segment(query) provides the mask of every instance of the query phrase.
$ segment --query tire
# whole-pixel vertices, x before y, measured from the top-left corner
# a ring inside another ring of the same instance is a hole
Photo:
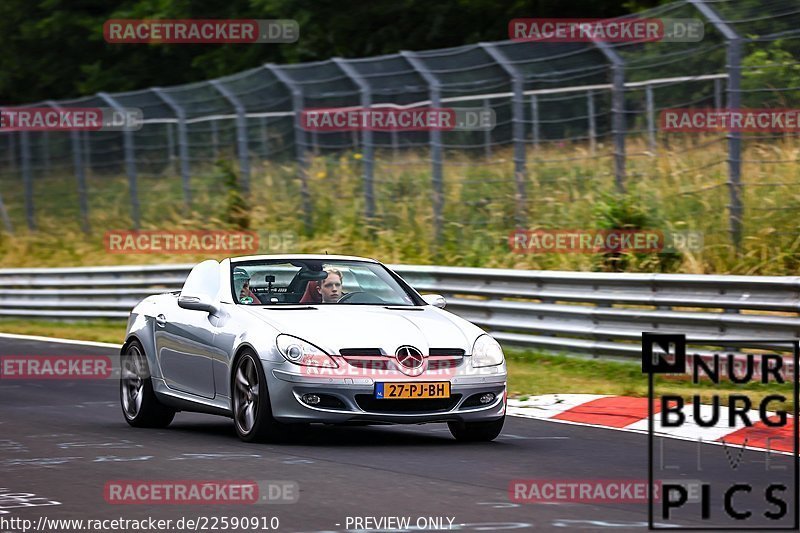
[[[265,375],[262,364],[254,352],[247,350],[237,359],[233,370],[231,388],[232,414],[237,434],[243,442],[278,442],[286,435],[286,427],[274,419],[272,412]]]
[[[124,417],[128,424],[134,427],[145,428],[165,428],[172,422],[176,411],[159,403],[155,395],[150,376],[148,363],[141,344],[134,340],[127,344],[124,352],[121,357],[120,394],[121,405]]]
[[[456,440],[462,442],[486,442],[491,441],[498,437],[503,427],[505,419],[505,415],[496,421],[482,422],[448,422],[448,427],[451,433]]]

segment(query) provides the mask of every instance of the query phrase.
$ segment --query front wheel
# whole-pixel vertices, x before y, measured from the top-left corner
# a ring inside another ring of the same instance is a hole
[[[241,440],[248,442],[277,441],[284,434],[284,427],[273,418],[267,387],[265,375],[261,362],[254,353],[247,351],[237,361],[233,372],[232,395],[233,417],[237,433]]]
[[[451,433],[456,440],[464,442],[486,442],[491,441],[498,437],[503,427],[505,419],[505,415],[496,421],[484,422],[448,422],[448,427]]]
[[[159,403],[155,395],[153,388],[146,356],[142,347],[138,341],[130,341],[121,357],[120,395],[122,410],[125,418],[129,425],[137,427],[163,428],[168,426],[174,418],[175,411]]]

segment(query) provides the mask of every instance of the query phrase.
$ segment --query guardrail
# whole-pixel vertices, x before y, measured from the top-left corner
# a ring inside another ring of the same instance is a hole
[[[735,339],[761,340],[753,346],[771,347],[769,340],[800,339],[800,277],[713,276],[709,275],[595,273],[399,265],[390,266],[419,291],[441,293],[447,298],[447,309],[484,328],[504,344],[602,356],[641,356],[641,331],[683,333],[695,340],[718,346]],[[161,265],[155,266],[95,267],[44,269],[0,269],[0,317],[32,317],[48,319],[124,319],[135,304],[147,295],[180,289],[192,265]]]

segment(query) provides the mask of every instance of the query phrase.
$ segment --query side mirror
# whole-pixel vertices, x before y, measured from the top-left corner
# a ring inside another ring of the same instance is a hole
[[[445,308],[446,304],[446,300],[442,295],[436,294],[425,294],[421,295],[424,301],[429,305],[439,308]]]
[[[189,296],[181,295],[178,300],[179,307],[190,310],[203,311],[212,314],[216,314],[219,309],[218,305],[206,296]]]

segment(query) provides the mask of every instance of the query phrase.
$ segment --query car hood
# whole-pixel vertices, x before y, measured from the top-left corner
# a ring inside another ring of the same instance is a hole
[[[386,354],[394,354],[398,347],[405,345],[414,346],[426,354],[429,348],[459,348],[469,354],[477,337],[484,333],[480,328],[459,317],[431,306],[402,308],[390,308],[379,306],[336,305],[322,306],[269,308],[248,307],[244,309],[275,328],[280,332],[306,340],[331,354],[339,353],[340,349],[367,348],[379,348]]]

